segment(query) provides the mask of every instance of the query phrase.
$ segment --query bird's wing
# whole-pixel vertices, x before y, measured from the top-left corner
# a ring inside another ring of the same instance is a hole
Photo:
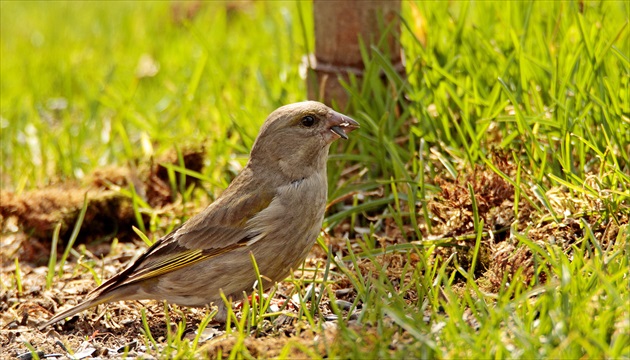
[[[273,193],[258,192],[240,196],[238,201],[218,200],[202,212],[197,215],[180,227],[157,241],[125,270],[111,278],[96,289],[91,293],[99,294],[118,287],[142,281],[183,268],[247,245],[251,240],[259,237],[259,230],[246,226],[247,221],[266,208],[271,204],[274,197]],[[232,205],[227,207],[226,202]]]

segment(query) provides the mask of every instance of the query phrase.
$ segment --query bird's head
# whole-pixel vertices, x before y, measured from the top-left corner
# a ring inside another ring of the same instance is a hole
[[[277,169],[289,178],[296,179],[310,176],[313,172],[325,170],[327,154],[331,143],[339,138],[348,139],[347,133],[359,128],[359,123],[349,117],[333,110],[321,103],[313,101],[307,101],[283,106],[271,113],[263,125],[251,151],[250,166],[263,166],[273,169]]]

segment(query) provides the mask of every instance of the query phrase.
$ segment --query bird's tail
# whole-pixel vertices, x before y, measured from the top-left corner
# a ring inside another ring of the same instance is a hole
[[[112,296],[104,297],[97,297],[85,301],[73,307],[55,315],[55,316],[37,328],[41,331],[47,327],[63,319],[74,315],[82,311],[87,309],[101,304],[106,303],[112,300]]]

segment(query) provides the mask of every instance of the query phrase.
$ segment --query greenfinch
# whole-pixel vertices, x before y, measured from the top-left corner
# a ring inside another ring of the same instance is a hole
[[[331,143],[339,138],[347,139],[347,133],[360,127],[356,121],[318,102],[306,101],[281,107],[270,114],[261,128],[252,148],[248,163],[242,171],[213,203],[172,232],[158,240],[128,267],[92,291],[85,301],[56,315],[39,327],[41,329],[96,305],[117,301],[151,299],[187,306],[198,307],[213,304],[220,309],[214,320],[224,323],[227,312],[220,295],[221,291],[229,298],[235,298],[252,289],[257,279],[250,254],[252,253],[262,276],[265,289],[287,277],[289,273],[303,262],[320,233],[327,200],[327,181],[326,162]]]

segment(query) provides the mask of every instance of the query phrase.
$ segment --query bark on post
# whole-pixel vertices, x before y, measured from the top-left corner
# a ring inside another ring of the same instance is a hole
[[[341,109],[345,109],[348,102],[348,95],[337,79],[341,77],[347,80],[350,73],[354,74],[361,80],[364,68],[360,50],[360,39],[368,46],[377,43],[381,37],[383,29],[379,27],[379,17],[383,19],[383,23],[387,25],[394,22],[393,31],[388,37],[388,43],[389,55],[392,63],[400,72],[404,72],[398,35],[400,31],[399,15],[401,6],[400,0],[314,0],[313,4],[315,35],[315,53],[309,55],[308,60],[309,70],[307,74],[308,99],[320,100],[332,107],[333,102]]]

